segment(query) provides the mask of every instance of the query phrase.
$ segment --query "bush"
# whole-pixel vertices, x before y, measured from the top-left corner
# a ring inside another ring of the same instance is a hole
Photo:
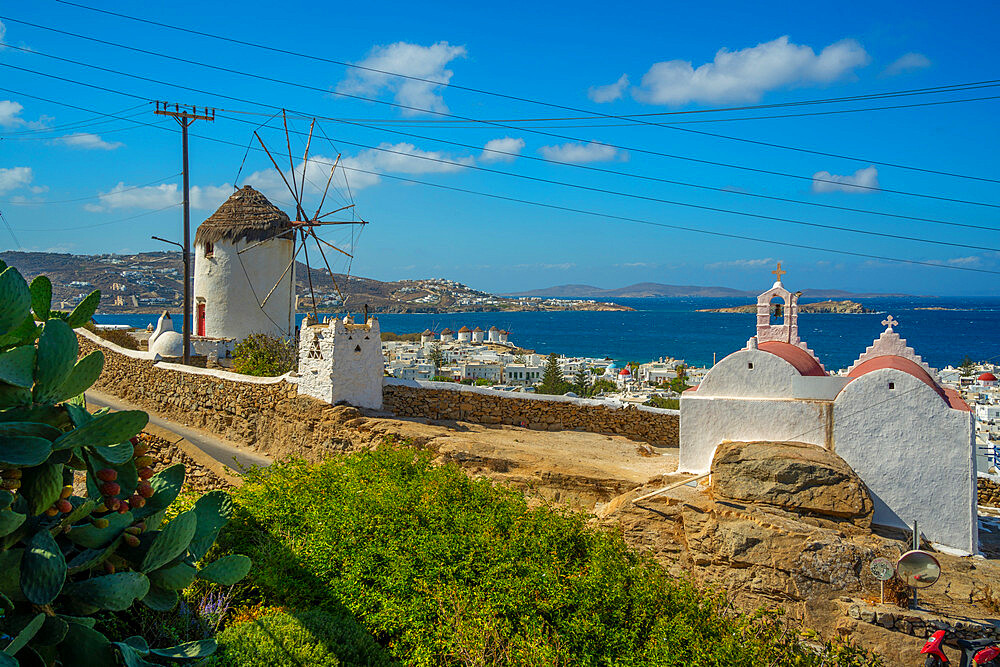
[[[297,350],[293,341],[275,337],[262,333],[255,333],[236,344],[233,354],[233,370],[239,373],[256,376],[267,377],[274,377],[282,375],[297,367]]]
[[[652,395],[648,401],[643,404],[646,406],[666,409],[679,410],[679,398],[666,398],[656,395]]]
[[[364,629],[348,613],[335,614],[315,610],[295,613],[277,612],[229,627],[216,637],[219,647],[217,655],[203,664],[207,667],[257,667],[302,666],[319,667],[392,665],[392,661]]]
[[[249,473],[243,486],[236,491],[237,515],[222,537],[222,548],[251,555],[255,565],[249,582],[268,603],[336,612],[344,606],[395,657],[408,664],[562,664],[603,665],[722,664],[726,665],[821,664],[774,617],[750,617],[730,611],[721,596],[702,592],[687,580],[673,578],[653,560],[628,548],[618,533],[588,529],[585,515],[546,507],[530,509],[521,493],[469,478],[457,467],[431,465],[431,454],[415,450],[382,448],[312,465],[294,459]],[[850,655],[824,664],[854,664]]]

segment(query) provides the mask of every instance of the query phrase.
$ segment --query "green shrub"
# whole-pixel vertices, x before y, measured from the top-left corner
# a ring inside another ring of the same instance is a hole
[[[656,395],[652,395],[648,401],[643,404],[646,406],[666,409],[679,410],[679,398],[666,398]]]
[[[382,649],[371,637],[348,613],[334,614],[319,610],[302,612],[276,613],[229,627],[217,636],[219,650],[214,658],[203,664],[207,667],[272,667],[289,666],[330,667],[377,666],[394,664]]]
[[[235,494],[237,514],[221,538],[222,548],[251,555],[255,565],[248,580],[269,603],[295,608],[347,609],[396,658],[413,665],[464,664],[694,665],[820,664],[820,660],[771,617],[760,619],[732,613],[719,595],[704,593],[686,580],[673,578],[650,558],[628,548],[619,534],[588,529],[585,515],[544,507],[530,509],[521,493],[468,478],[457,466],[432,466],[430,454],[414,450],[383,448],[313,465],[290,460],[250,474]],[[830,664],[866,664],[839,658]]]
[[[287,339],[279,338],[262,333],[255,333],[236,344],[232,357],[233,361],[233,370],[239,373],[256,376],[267,377],[274,377],[282,375],[297,367],[297,351],[294,342]]]

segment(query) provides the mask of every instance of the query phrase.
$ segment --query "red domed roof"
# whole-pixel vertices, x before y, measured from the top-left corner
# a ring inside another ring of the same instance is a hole
[[[619,373],[619,375],[623,375],[622,376],[631,374],[628,368],[623,368]]]
[[[786,342],[776,341],[767,341],[759,344],[757,348],[780,357],[789,363],[803,376],[827,376],[820,363],[811,355],[801,348]]]
[[[870,372],[882,369],[893,369],[909,374],[928,385],[955,410],[971,411],[969,407],[961,397],[953,390],[942,388],[927,372],[923,367],[911,360],[903,357],[892,355],[886,355],[872,358],[860,364],[848,373],[848,377],[856,379]]]
[[[978,380],[982,382],[994,382],[998,380],[995,375],[989,372],[985,372],[978,377]]]

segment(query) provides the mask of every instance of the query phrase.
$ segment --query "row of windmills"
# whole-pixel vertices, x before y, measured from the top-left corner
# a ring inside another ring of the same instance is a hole
[[[479,327],[473,329],[463,326],[458,330],[457,335],[449,328],[443,329],[439,334],[428,329],[421,333],[421,344],[429,344],[438,340],[443,343],[453,342],[473,344],[491,344],[508,345],[509,331],[499,329],[494,326],[485,332]]]

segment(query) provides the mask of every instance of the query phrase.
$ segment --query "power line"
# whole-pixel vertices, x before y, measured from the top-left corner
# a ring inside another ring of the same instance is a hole
[[[163,207],[138,214],[114,220],[91,224],[65,227],[27,228],[22,228],[22,231],[38,232],[59,231],[64,231],[96,228],[116,224],[151,215],[173,208],[180,206],[180,201]]]
[[[957,265],[892,257],[763,238],[671,224],[611,214],[519,198],[446,185],[348,166],[341,164],[341,168],[351,172],[363,173],[398,181],[505,201],[601,218],[720,237],[751,241],[768,244],[898,263],[996,275],[1000,275],[1000,271]],[[0,88],[1,89],[70,108],[85,110],[76,105]],[[244,149],[243,145],[233,141],[198,135],[190,135],[204,140]],[[179,130],[156,125],[149,126],[168,132],[179,132]],[[315,160],[317,164],[333,166],[329,161]],[[283,158],[288,156],[277,151],[273,154]],[[253,149],[257,151],[263,151],[259,148]]]
[[[491,149],[464,143],[386,128],[377,128],[361,123],[338,119],[333,119],[337,122],[413,138],[417,138],[489,153],[570,167],[595,172],[623,176],[643,180],[730,194],[838,210],[966,228],[988,231],[1000,231],[993,227],[961,223],[936,219],[857,208],[742,191],[639,174],[540,157],[496,149]],[[255,124],[251,121],[225,116],[220,113],[218,117],[237,122]],[[379,151],[385,149],[359,144],[354,144]],[[466,163],[448,162],[458,166],[469,167]],[[425,159],[423,155],[411,154],[416,158]]]
[[[636,123],[651,125],[712,137],[778,149],[875,164],[939,175],[991,182],[1000,182],[1000,180],[894,163],[867,159],[769,142],[748,139],[687,128],[677,127],[662,123],[649,122],[636,117],[606,114],[585,109],[477,88],[389,71],[303,53],[182,27],[89,6],[67,0],[55,0],[63,4],[135,21],[232,43],[342,66],[456,89],[481,94],[580,113],[593,117],[621,120],[630,120]],[[439,115],[449,115],[431,110],[418,108],[377,100],[370,100],[398,107]],[[336,91],[326,91],[335,94],[343,94]],[[959,86],[966,84],[953,84]]]
[[[69,199],[36,202],[18,201],[7,200],[1,203],[17,205],[25,205],[32,206],[52,204],[69,203],[96,199],[109,194],[116,194],[134,190],[160,183],[180,175],[180,172],[145,183],[123,189],[112,193],[107,193],[91,196]],[[1,87],[0,90],[6,90]]]
[[[944,201],[994,208],[1000,208],[1000,204],[989,203],[864,185],[770,170],[664,153],[657,151],[602,142],[591,142],[617,149],[684,160],[699,163],[738,169],[758,173],[832,184],[837,186]],[[103,67],[41,52],[36,50],[21,49],[15,46],[8,47],[29,53],[125,77],[173,87],[240,102],[273,109],[282,108],[275,105],[205,90]],[[119,94],[139,99],[145,99],[140,96],[101,86],[0,62],[1,66]],[[499,127],[575,141],[588,141],[579,138],[533,129],[490,123]],[[240,73],[247,76],[319,91],[325,93],[331,92],[316,87],[252,74]],[[208,65],[203,65],[210,68],[239,73],[235,70]],[[314,117],[328,120],[338,119],[318,115]],[[356,96],[348,96],[371,101],[378,101]]]

